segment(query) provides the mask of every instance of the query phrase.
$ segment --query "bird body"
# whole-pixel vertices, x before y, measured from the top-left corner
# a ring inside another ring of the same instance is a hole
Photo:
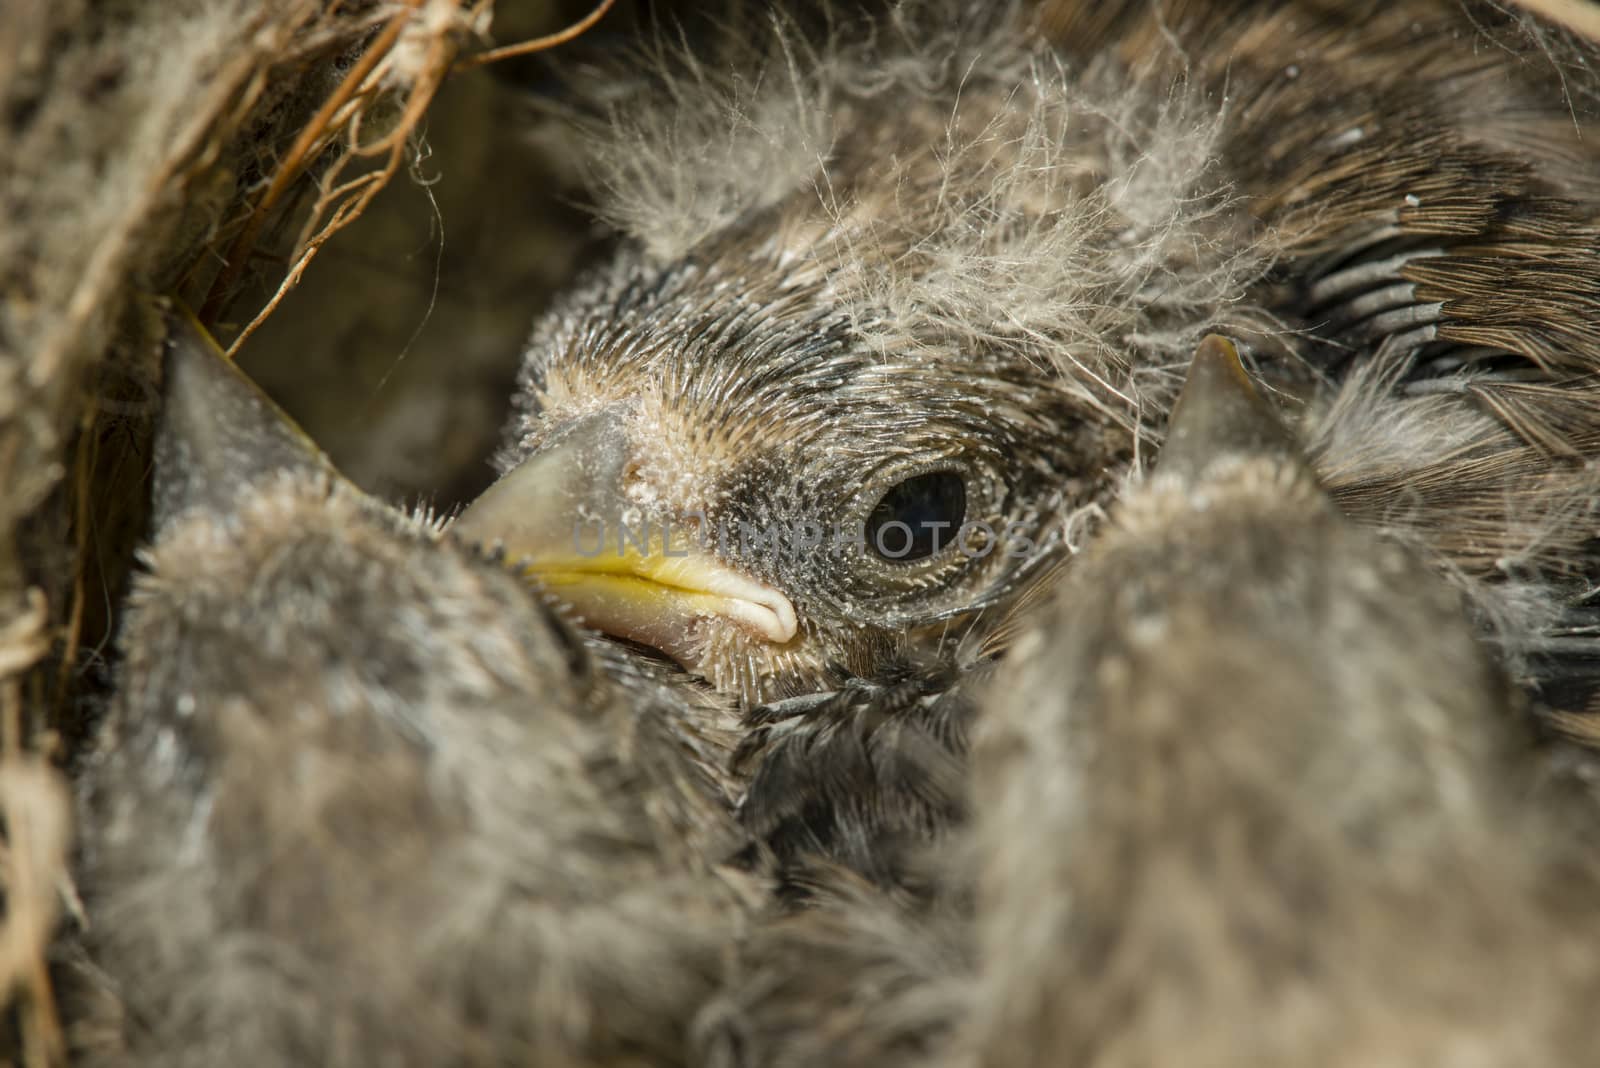
[[[1135,1065],[1182,1059],[1186,1065],[1577,1064],[1595,1047],[1595,1021],[1584,1007],[1600,980],[1600,946],[1574,934],[1595,929],[1596,857],[1562,839],[1562,804],[1533,803],[1533,746],[1507,682],[1464,618],[1459,595],[1402,546],[1362,530],[1337,513],[1290,436],[1281,432],[1224,345],[1210,340],[1197,357],[1154,475],[1126,497],[1019,646],[1015,688],[998,695],[978,744],[974,792],[979,962],[967,1045],[979,1065]]]
[[[1188,355],[1207,330],[1228,331],[1337,507],[1358,525],[1404,543],[1466,595],[1466,611],[1525,689],[1544,728],[1581,731],[1597,678],[1595,576],[1600,573],[1600,358],[1590,312],[1600,295],[1593,117],[1592,47],[1489,5],[1269,3],[969,4],[934,0],[821,19],[775,16],[770,31],[650,50],[599,76],[604,101],[576,122],[603,214],[623,234],[618,254],[535,326],[497,497],[467,511],[460,528],[525,560],[582,619],[658,648],[749,708],[743,818],[778,857],[820,852],[877,882],[893,881],[890,838],[939,836],[966,808],[938,783],[965,764],[965,739],[982,703],[965,684],[942,702],[938,682],[989,670],[1024,600],[1091,540],[1103,513],[1158,450]],[[565,549],[571,521],[627,515],[710,530],[860,527],[867,536],[806,551],[702,536],[691,551],[697,567],[794,617],[793,631],[752,626],[741,612],[684,603],[655,549],[590,572]],[[944,531],[913,560],[882,552],[885,518]],[[568,447],[570,427],[603,419],[602,450]],[[614,608],[617,568],[632,576],[630,609]],[[563,517],[539,532],[517,528],[525,515]],[[581,494],[538,490],[577,477]]]
[[[1571,831],[1592,818],[1592,804],[1538,784],[1540,762],[1513,686],[1463,614],[1461,595],[1395,540],[1376,536],[1341,516],[1311,470],[1301,441],[1278,422],[1226,342],[1211,338],[1197,355],[1154,474],[1132,486],[1008,651],[1014,671],[982,696],[970,785],[958,791],[970,820],[946,829],[892,879],[857,863],[854,840],[790,860],[808,878],[805,906],[763,921],[742,941],[737,973],[712,1012],[706,1060],[713,1065],[1191,1065],[1584,1064],[1597,1038],[1590,1005],[1600,978],[1600,947],[1592,943],[1599,874],[1591,836]],[[918,783],[900,770],[917,749],[875,765],[897,787]],[[838,817],[856,828],[876,826],[840,802]]]
[[[1015,598],[1040,572],[1070,554],[1159,439],[1190,351],[1208,329],[1227,330],[1288,420],[1315,428],[1311,459],[1336,502],[1358,522],[1407,538],[1456,580],[1522,680],[1560,693],[1567,677],[1590,678],[1594,660],[1567,654],[1592,622],[1600,442],[1600,388],[1596,388],[1596,153],[1583,131],[1598,105],[1583,46],[1490,6],[1443,1],[1385,5],[1226,3],[981,5],[931,0],[872,15],[836,11],[820,30],[798,18],[696,51],[666,48],[604,75],[603,114],[578,124],[603,215],[623,232],[622,251],[536,326],[503,465],[512,469],[582,420],[604,411],[617,472],[570,509],[586,519],[624,516],[758,530],[865,526],[868,538],[807,553],[702,538],[700,557],[747,580],[795,618],[794,631],[755,628],[732,612],[695,612],[673,624],[671,656],[749,704],[825,690],[917,655],[958,621]],[[873,537],[893,518],[949,524],[940,551],[893,557]],[[582,616],[587,595],[549,539],[504,537],[509,552],[563,576],[563,592]],[[487,540],[509,531],[469,510],[465,523]],[[599,469],[575,454],[567,470]]]
[[[442,531],[356,494],[248,391],[178,334],[157,481],[158,529],[124,634],[122,682],[88,786],[87,884],[102,896],[92,953],[126,988],[134,1063],[329,1063],[816,1064],[1569,1064],[1592,1046],[1594,877],[1583,797],[1540,788],[1551,763],[1539,731],[1580,723],[1594,686],[1600,498],[1600,407],[1594,49],[1486,3],[910,1],[885,8],[790,10],[760,30],[661,39],[568,83],[578,147],[618,247],[534,327],[497,484]]]
[[[84,885],[96,920],[87,949],[124,1009],[120,1041],[90,1063],[145,1065],[438,1064],[669,1064],[680,1060],[692,1011],[716,986],[721,950],[758,885],[722,863],[741,843],[720,779],[729,739],[715,704],[694,701],[606,650],[594,649],[511,571],[440,533],[437,523],[403,514],[356,491],[187,324],[168,343],[165,426],[158,444],[158,527],[123,635],[122,683],[86,777]]]

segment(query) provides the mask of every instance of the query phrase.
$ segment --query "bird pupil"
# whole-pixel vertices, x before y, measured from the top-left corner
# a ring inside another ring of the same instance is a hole
[[[936,471],[910,478],[891,488],[872,510],[866,525],[866,540],[879,557],[896,562],[912,562],[930,557],[954,539],[965,517],[966,499],[964,482],[958,474],[948,471]]]

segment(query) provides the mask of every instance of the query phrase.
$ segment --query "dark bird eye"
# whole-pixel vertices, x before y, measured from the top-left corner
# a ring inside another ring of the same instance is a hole
[[[965,518],[966,496],[964,483],[960,475],[949,471],[935,471],[910,478],[891,488],[872,510],[865,527],[866,541],[880,558],[898,562],[912,562],[930,557],[954,539]]]

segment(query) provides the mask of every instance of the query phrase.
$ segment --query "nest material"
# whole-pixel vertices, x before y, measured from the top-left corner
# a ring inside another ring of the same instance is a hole
[[[250,368],[281,392],[306,381],[301,417],[358,481],[394,492],[434,486],[487,446],[498,419],[478,402],[508,370],[485,354],[510,355],[532,309],[527,281],[552,284],[567,273],[582,236],[571,221],[549,223],[542,242],[500,239],[506,221],[466,186],[456,241],[481,279],[456,294],[437,291],[438,269],[424,258],[411,289],[385,292],[389,307],[440,304],[437,345],[462,345],[450,374],[396,395],[388,421],[414,427],[414,398],[435,395],[458,407],[420,423],[475,428],[434,468],[380,437],[361,446],[336,440],[348,400],[329,388],[315,357],[343,351],[351,336],[373,332],[370,308],[338,319],[337,272],[290,295],[320,252],[341,255],[333,236],[356,220],[395,174],[424,164],[423,120],[453,70],[487,35],[494,0],[8,0],[0,10],[0,307],[0,779],[0,892],[0,1000],[12,1000],[21,1060],[31,1066],[63,1063],[66,1045],[51,1000],[45,953],[60,913],[75,902],[68,873],[71,802],[64,774],[88,729],[122,586],[143,530],[149,438],[157,408],[158,295],[177,294],[236,345],[261,326],[256,352],[302,355]],[[460,122],[437,127],[511,188],[525,175],[514,159],[495,158],[496,110],[482,89],[464,83],[454,102]],[[1600,8],[1583,0],[1523,0],[1526,8],[1600,38]],[[394,250],[416,241],[414,212],[399,231],[363,222],[344,248]],[[406,320],[377,341],[379,378],[386,379],[416,320]],[[540,4],[529,29],[561,20]]]
[[[63,907],[76,907],[68,870],[72,805],[66,776],[89,730],[114,628],[115,609],[145,523],[150,434],[157,414],[161,297],[174,296],[200,310],[221,338],[237,347],[279,308],[335,234],[357,221],[396,174],[425,172],[431,150],[423,119],[451,74],[470,65],[486,40],[494,0],[109,0],[19,0],[0,9],[0,313],[0,657],[0,882],[6,907],[0,929],[0,1003],[12,1003],[14,1055],[30,1066],[64,1063],[67,1046],[52,1001],[45,954]],[[441,292],[437,219],[450,195],[402,181],[412,192],[398,219],[362,219],[341,263],[313,287],[264,370],[290,386],[305,368],[282,358],[287,343],[309,364],[337,350],[345,373],[380,360],[384,380],[435,309],[444,330],[473,335],[442,371],[405,369],[419,388],[387,390],[372,421],[416,426],[416,396],[445,396],[455,407],[432,412],[431,427],[465,422],[474,432],[454,448],[435,448],[454,468],[417,463],[392,441],[375,443],[365,454],[396,456],[390,466],[353,464],[375,488],[408,491],[439,486],[488,450],[501,415],[481,398],[507,389],[512,367],[485,368],[486,352],[510,362],[533,307],[528,299],[505,302],[507,284],[552,283],[568,269],[579,239],[570,223],[550,223],[543,240],[493,256],[471,218],[454,235],[512,281],[471,290],[477,301]],[[476,171],[491,171],[492,124],[504,118],[482,79],[453,78],[444,104],[467,117],[440,133]],[[341,316],[334,295],[362,265],[361,238],[375,252],[415,262],[384,265],[384,295],[406,314],[395,332],[364,330],[363,312]],[[305,395],[280,398],[316,419],[326,415],[306,399],[330,395],[326,377],[308,373]],[[520,12],[531,30],[560,21],[549,4]],[[526,179],[528,167],[513,153],[499,170]],[[361,333],[377,334],[367,357],[353,350]],[[511,311],[490,322],[483,305],[499,300]],[[318,344],[304,344],[295,327],[320,330]],[[356,374],[357,389],[375,390],[373,374]],[[347,423],[351,399],[332,390]],[[266,359],[265,333],[247,353]]]

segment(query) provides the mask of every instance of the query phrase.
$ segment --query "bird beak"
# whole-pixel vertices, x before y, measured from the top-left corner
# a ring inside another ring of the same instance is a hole
[[[154,446],[156,474],[152,504],[154,532],[159,533],[180,517],[195,512],[230,513],[241,491],[256,488],[284,473],[329,479],[351,493],[360,493],[340,475],[312,441],[258,386],[230,361],[204,327],[184,309],[168,311],[163,364],[163,408]]]
[[[1188,481],[1202,478],[1213,462],[1226,456],[1257,456],[1283,458],[1297,454],[1291,436],[1249,378],[1233,343],[1216,334],[1204,337],[1193,358],[1186,382],[1169,419],[1167,439],[1156,464],[1159,473]]]
[[[587,626],[658,649],[693,671],[701,647],[698,633],[706,620],[727,619],[764,640],[782,644],[796,636],[797,620],[793,605],[782,593],[720,563],[702,547],[688,542],[688,531],[656,524],[653,529],[626,518],[641,512],[624,494],[625,474],[630,459],[627,432],[617,411],[604,411],[578,421],[493,485],[454,522],[451,529],[464,539],[502,548],[508,559],[569,605]]]

